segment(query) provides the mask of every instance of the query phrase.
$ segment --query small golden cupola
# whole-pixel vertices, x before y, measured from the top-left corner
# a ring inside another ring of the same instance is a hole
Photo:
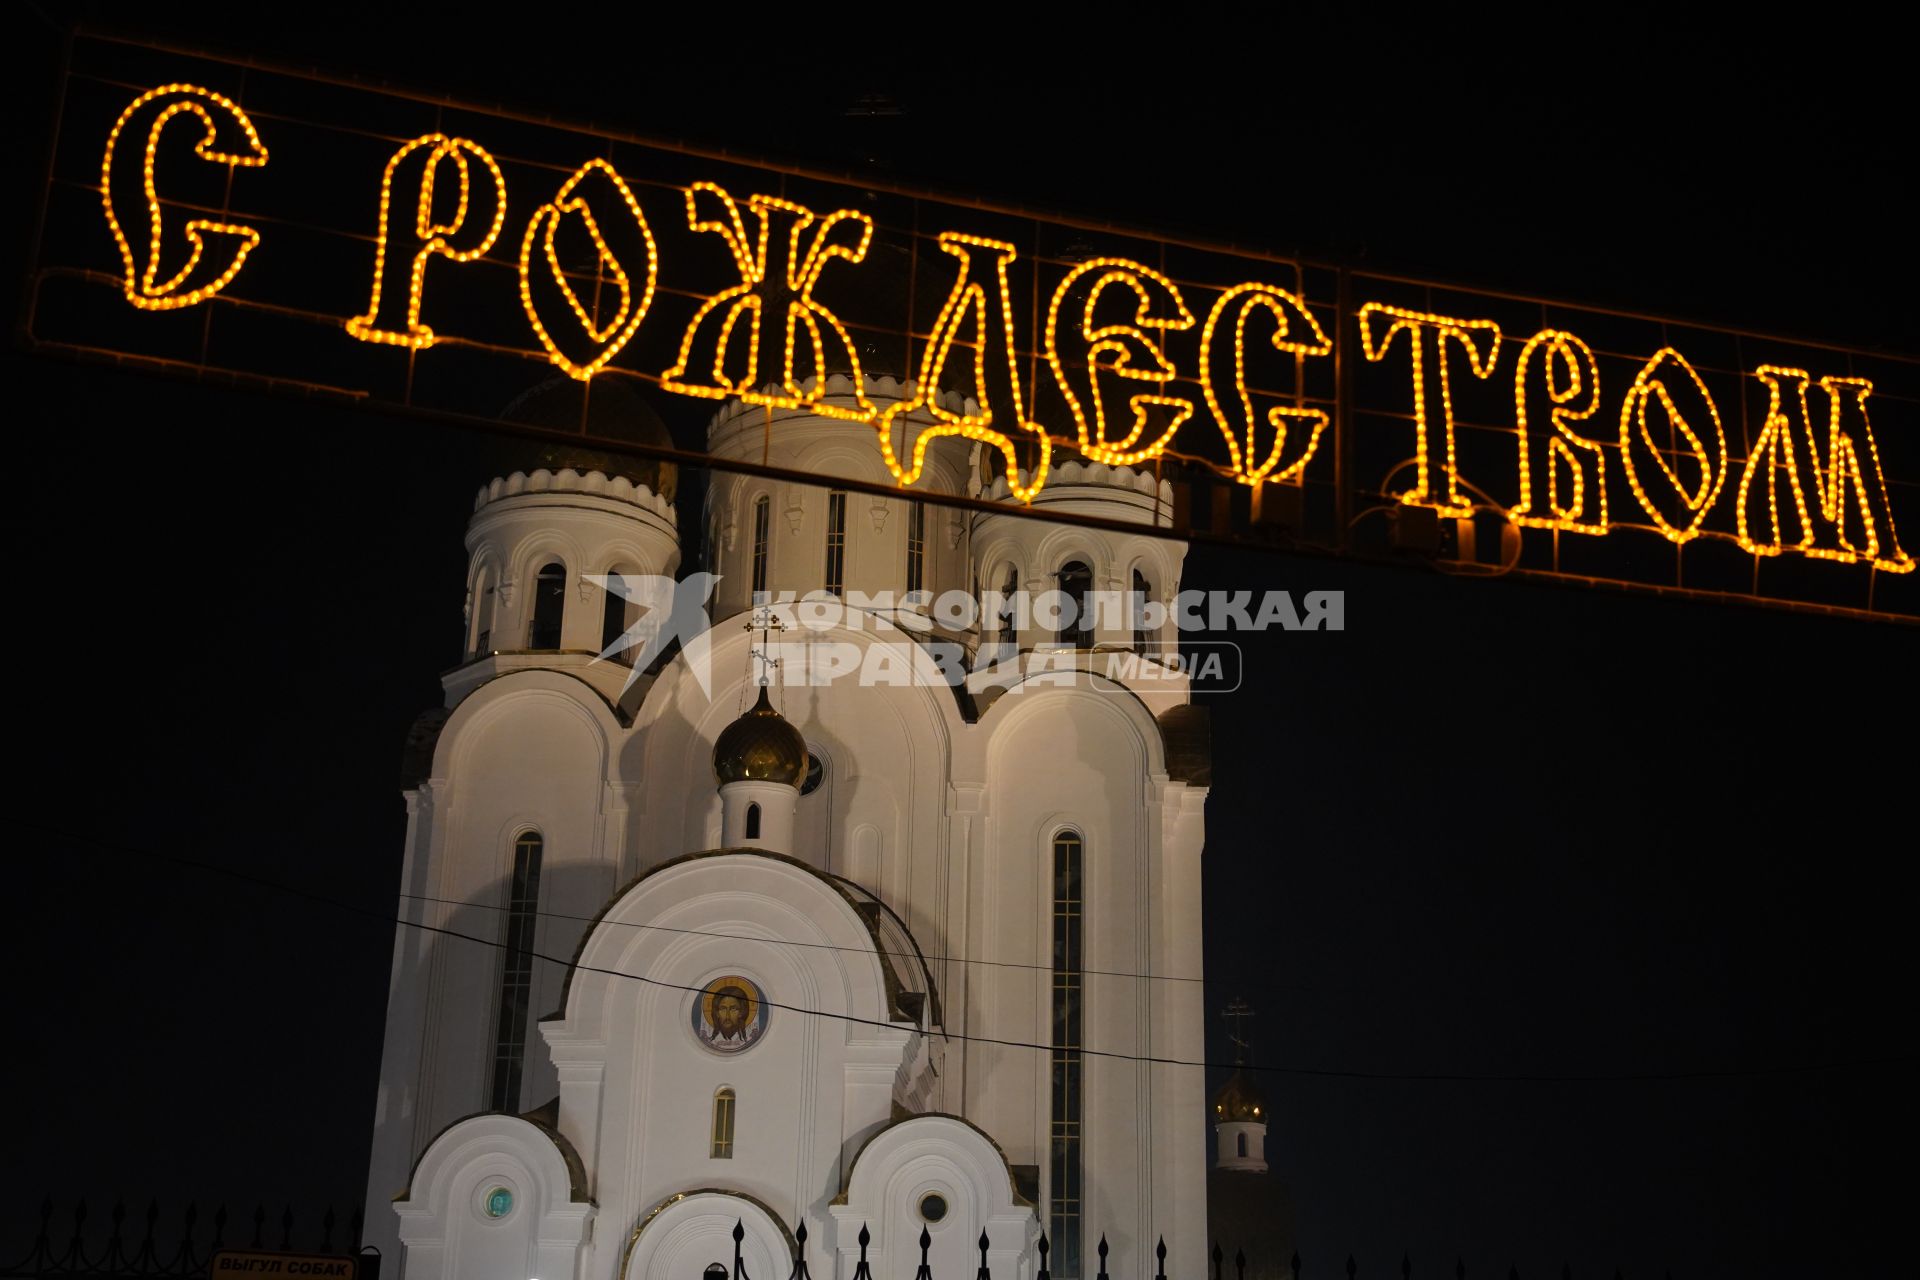
[[[755,705],[725,728],[716,740],[712,757],[715,774],[720,785],[741,782],[779,783],[799,789],[806,775],[809,762],[805,741],[800,732],[771,705],[766,684],[761,684]]]
[[[1244,1070],[1237,1069],[1221,1089],[1215,1093],[1212,1103],[1212,1115],[1214,1123],[1231,1122],[1243,1122],[1266,1123],[1265,1103],[1261,1094],[1245,1076]]]

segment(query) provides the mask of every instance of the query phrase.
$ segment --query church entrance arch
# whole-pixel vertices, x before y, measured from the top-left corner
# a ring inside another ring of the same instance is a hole
[[[629,1238],[619,1274],[621,1280],[778,1280],[789,1273],[796,1243],[786,1225],[761,1202],[743,1193],[717,1189],[702,1189],[673,1195],[641,1216]]]

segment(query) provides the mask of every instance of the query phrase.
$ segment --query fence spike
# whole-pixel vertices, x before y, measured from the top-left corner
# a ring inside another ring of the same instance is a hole
[[[337,1222],[336,1213],[330,1205],[322,1218],[322,1229],[321,1252],[331,1252],[331,1237]]]
[[[1410,1278],[1411,1272],[1410,1256],[1403,1251],[1402,1267],[1401,1268],[1403,1279]]]
[[[1302,1265],[1300,1256],[1296,1250],[1292,1255],[1291,1260],[1291,1269],[1293,1274],[1294,1280],[1298,1280],[1301,1273],[1301,1269]],[[1243,1253],[1240,1257],[1244,1258]],[[1244,1269],[1243,1263],[1241,1268]]]
[[[1223,1259],[1223,1252],[1217,1241],[1213,1245],[1210,1257],[1211,1262],[1212,1280],[1221,1280],[1221,1274]]]
[[[808,1235],[806,1224],[803,1220],[797,1227],[795,1233],[795,1246],[794,1265],[789,1280],[809,1280],[808,1271],[804,1258],[804,1251]]]
[[[931,1271],[928,1257],[931,1241],[930,1232],[924,1224],[919,1237],[920,1255],[920,1263],[915,1275],[915,1280],[931,1280]]]
[[[1103,1232],[1098,1245],[1097,1250],[1099,1259],[1098,1280],[1108,1280],[1106,1267],[1109,1253],[1109,1245]]]
[[[872,1237],[867,1225],[864,1221],[860,1231],[856,1238],[859,1248],[859,1257],[851,1280],[872,1280],[867,1254]]]
[[[1166,1280],[1164,1267],[1167,1250],[1164,1240],[1164,1236],[1160,1236],[1156,1246],[1156,1254],[1157,1262],[1155,1280]]]
[[[1572,1280],[1572,1270],[1569,1262],[1563,1262],[1563,1276],[1562,1280]]]
[[[1354,1257],[1350,1252],[1346,1265],[1346,1273],[1349,1280],[1353,1280],[1357,1273],[1357,1264]]]
[[[126,1262],[123,1237],[123,1229],[126,1213],[124,1197],[117,1199],[110,1213],[111,1230],[106,1252],[101,1263],[103,1268],[111,1270],[124,1267]]]
[[[281,1251],[290,1252],[292,1248],[291,1240],[294,1217],[290,1202],[284,1210],[281,1223],[282,1230]]]
[[[1463,1259],[1457,1258],[1456,1263],[1456,1280],[1464,1280],[1465,1272],[1464,1263]]]
[[[253,1219],[254,1225],[254,1231],[250,1247],[257,1249],[264,1247],[263,1234],[267,1215],[263,1204],[257,1203]]]
[[[1237,1280],[1245,1280],[1245,1269],[1247,1260],[1243,1249],[1237,1247],[1235,1258]],[[1295,1276],[1298,1274],[1297,1255],[1296,1256]]]
[[[1509,1280],[1519,1280],[1517,1268],[1517,1264],[1510,1264]]]
[[[978,1245],[980,1253],[980,1264],[977,1274],[977,1280],[992,1280],[988,1262],[989,1238],[984,1227],[978,1239]]]
[[[1036,1280],[1051,1280],[1051,1275],[1048,1264],[1048,1257],[1051,1247],[1046,1233],[1042,1229],[1037,1242],[1037,1250],[1039,1258],[1039,1265]]]

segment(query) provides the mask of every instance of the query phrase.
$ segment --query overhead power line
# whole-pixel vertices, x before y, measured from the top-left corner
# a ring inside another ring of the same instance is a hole
[[[1494,1073],[1371,1071],[1186,1059],[1083,1047],[1072,1050],[1085,1057],[1183,1068],[1232,1070],[1293,1077],[1372,1080],[1485,1083],[1577,1083],[1674,1081],[1777,1076],[1920,1063],[1920,1054],[1899,1054],[1847,1060],[1682,1071],[1563,1073]],[[320,904],[373,921],[463,940],[498,950],[508,949],[503,942],[382,912],[233,868],[85,836],[30,820],[26,824],[72,842],[137,859],[161,861],[224,877]],[[587,965],[527,949],[528,956],[578,972],[589,972],[690,994],[701,994],[705,989],[645,975]],[[786,1004],[767,998],[764,1005],[800,1016],[823,1018],[850,1024],[897,1030],[899,1025],[889,1021]],[[937,1033],[946,1040],[1053,1054],[1057,1045],[942,1030]],[[782,939],[741,939],[764,944],[781,943]]]

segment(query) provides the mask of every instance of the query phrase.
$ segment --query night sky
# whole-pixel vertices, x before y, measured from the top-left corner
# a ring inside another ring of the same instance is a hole
[[[1915,633],[1912,627],[1260,552],[1195,548],[1185,586],[1346,590],[1346,631],[1253,636],[1243,688],[1211,699],[1215,760],[1206,857],[1208,1003],[1254,1003],[1254,1054],[1274,1118],[1267,1158],[1291,1187],[1309,1276],[1333,1274],[1353,1252],[1364,1276],[1468,1266],[1468,1273],[1701,1276],[1897,1264],[1914,1197],[1916,1008],[1911,979]],[[464,526],[476,486],[528,457],[514,439],[41,357],[5,351],[13,460],[15,828],[13,1096],[0,1257],[25,1250],[39,1198],[351,1207],[363,1194],[404,814],[398,792],[401,739],[459,655]],[[1912,231],[1913,75],[1871,31],[1595,19],[1568,27],[1366,24],[1328,31],[1249,15],[1147,30],[1137,43],[962,15],[931,44],[905,9],[827,16],[827,31],[613,24],[532,8],[463,36],[416,20],[365,26],[329,5],[301,29],[262,30],[152,6],[63,6],[14,18],[8,225],[18,289],[51,125],[61,27],[77,15],[178,40],[838,168],[874,163],[893,179],[1465,282],[1920,355],[1920,274]],[[849,122],[846,104],[870,90],[892,94],[904,116]],[[793,51],[819,47],[846,59],[801,67]],[[719,52],[742,38],[758,63]]]

